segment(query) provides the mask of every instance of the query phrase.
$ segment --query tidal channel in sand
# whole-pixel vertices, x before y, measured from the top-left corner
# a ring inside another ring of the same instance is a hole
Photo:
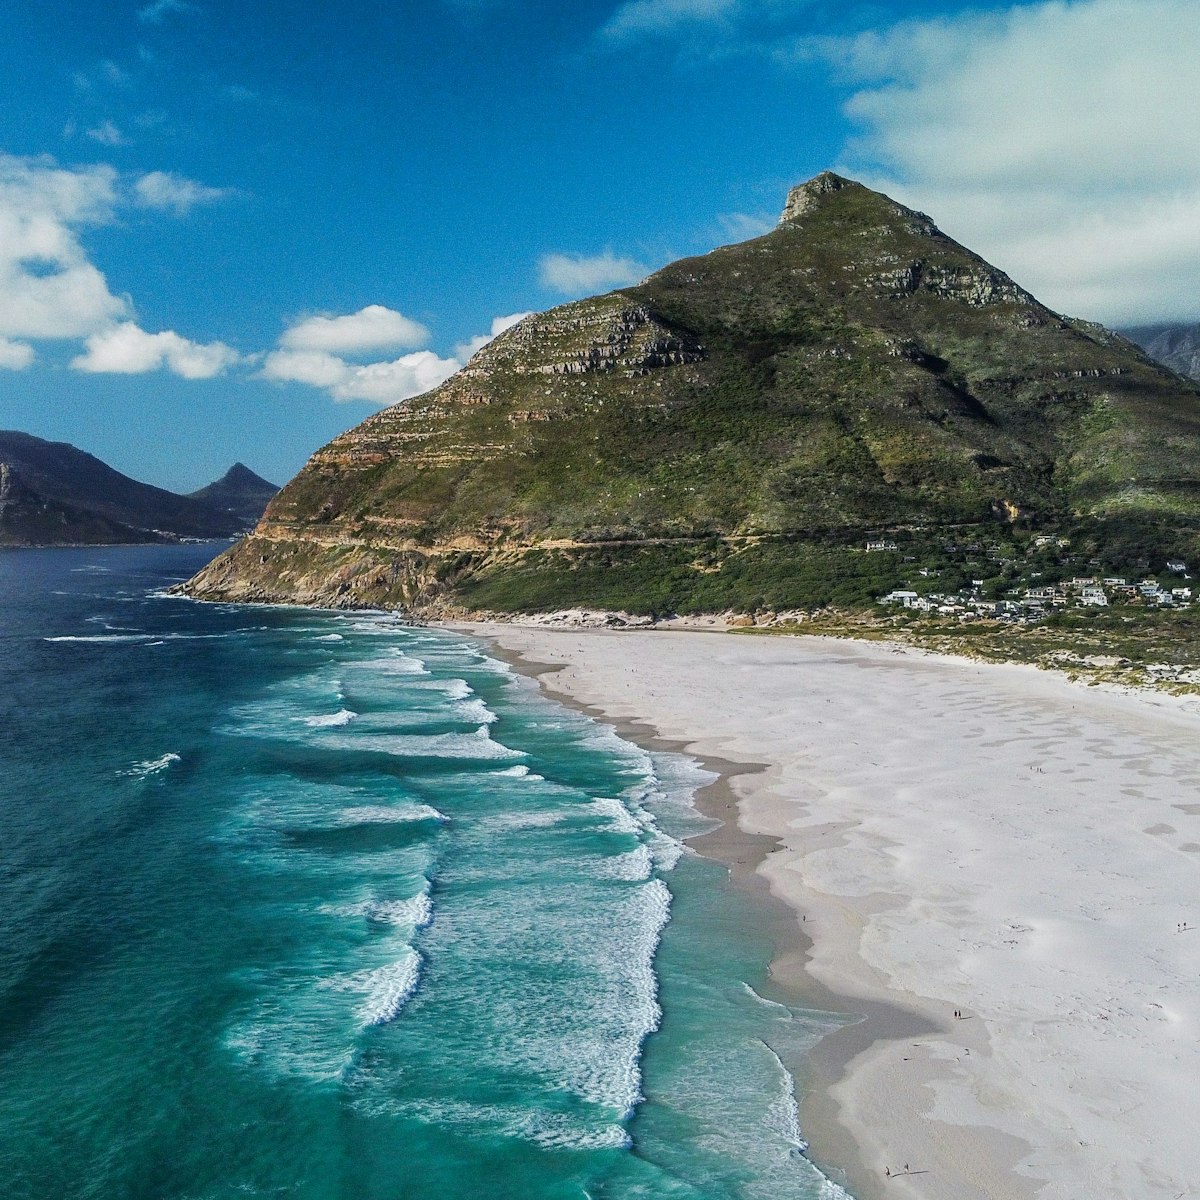
[[[477,624],[469,628],[524,664],[553,692],[586,707],[637,741],[690,752],[723,777],[700,801],[728,824],[700,847],[750,885],[759,877],[790,910],[790,947],[774,965],[781,984],[804,985],[808,1003],[864,1017],[824,1039],[803,1071],[802,1123],[815,1159],[862,1197],[1069,1200],[1187,1195],[1200,1174],[1200,1144],[1186,1119],[1200,1072],[1200,1006],[1195,987],[1200,958],[1200,710],[1162,695],[1103,693],[1030,668],[989,666],[862,643],[680,631],[616,631]]]

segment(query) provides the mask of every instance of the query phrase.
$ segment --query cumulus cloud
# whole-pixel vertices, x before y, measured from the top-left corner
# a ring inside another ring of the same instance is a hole
[[[34,360],[34,350],[24,339],[85,340],[85,350],[70,363],[77,371],[132,374],[165,368],[187,379],[210,378],[240,361],[240,354],[222,342],[198,343],[169,330],[150,334],[134,323],[130,301],[113,294],[103,274],[90,261],[80,240],[81,230],[110,223],[123,205],[136,202],[179,208],[183,195],[198,203],[214,190],[159,172],[139,178],[129,191],[119,173],[110,166],[60,167],[48,158],[21,158],[0,154],[0,366],[21,370]]]
[[[27,159],[0,154],[0,337],[33,338],[71,338],[84,336],[126,315],[128,302],[112,294],[102,273],[88,259],[77,234],[81,228],[111,221],[118,196],[118,172],[107,166],[62,169],[47,159]]]
[[[31,365],[35,356],[33,348],[29,344],[0,337],[0,369],[15,370],[21,370]]]
[[[429,340],[429,330],[421,324],[385,306],[376,304],[367,306],[352,314],[339,316],[315,315],[296,322],[286,330],[280,340],[280,345],[289,350],[353,354],[374,350],[421,347]]]
[[[93,334],[85,340],[86,351],[71,361],[71,368],[88,373],[141,374],[164,369],[187,379],[207,379],[222,373],[241,360],[241,354],[220,341],[204,344],[194,342],[171,331],[149,333],[132,322],[123,322]]]
[[[489,333],[478,335],[457,346],[453,356],[443,357],[429,350],[417,350],[392,360],[361,363],[349,361],[341,355],[395,343],[394,337],[383,343],[371,340],[390,328],[394,334],[407,319],[392,310],[375,305],[345,317],[310,318],[291,327],[281,338],[279,347],[266,355],[258,377],[279,382],[296,382],[325,390],[336,401],[360,400],[381,405],[391,405],[429,391],[460,370],[477,350],[530,314],[523,312],[493,318]],[[407,322],[426,340],[429,332],[414,322]]]
[[[649,273],[649,268],[629,257],[617,257],[609,249],[599,255],[589,256],[554,254],[544,255],[539,262],[539,280],[544,287],[568,296],[581,296],[605,289],[631,285],[639,281]]]
[[[183,215],[196,205],[216,202],[226,197],[229,193],[227,189],[211,187],[170,172],[153,171],[139,177],[133,184],[133,190],[136,201],[142,207],[174,211],[178,215]]]
[[[434,388],[463,366],[456,358],[444,359],[428,350],[414,352],[390,361],[361,364],[351,363],[327,351],[282,349],[268,353],[260,374],[265,379],[297,382],[324,389],[337,401],[362,400],[388,406]]]
[[[491,324],[490,333],[477,335],[465,342],[457,344],[455,350],[456,357],[464,364],[470,360],[478,351],[508,329],[514,326],[526,317],[531,316],[532,312],[520,312],[494,318]]]
[[[998,13],[909,22],[851,38],[796,41],[782,53],[793,58],[824,58],[859,88],[846,106],[862,135],[846,149],[847,169],[902,200],[931,212],[945,229],[1003,267],[1055,308],[1115,324],[1192,318],[1200,316],[1200,124],[1193,116],[1200,108],[1200,29],[1193,0],[1044,0]]]

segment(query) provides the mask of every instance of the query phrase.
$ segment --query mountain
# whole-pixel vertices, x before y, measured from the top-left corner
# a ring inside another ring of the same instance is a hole
[[[1159,325],[1131,329],[1123,331],[1126,336],[1143,348],[1151,358],[1183,376],[1200,381],[1200,325]]]
[[[245,528],[251,528],[259,520],[273,496],[280,490],[278,486],[263,479],[238,461],[221,478],[189,494],[190,498],[200,501],[207,505],[233,514],[244,523]]]
[[[764,236],[671,264],[638,285],[527,317],[479,351],[462,371],[429,393],[380,412],[321,449],[271,503],[254,533],[190,581],[189,594],[207,598],[404,607],[417,612],[548,609],[578,604],[646,611],[739,608],[859,595],[862,572],[864,534],[889,530],[1072,530],[1080,545],[1159,548],[1195,557],[1200,545],[1200,389],[1161,368],[1126,338],[1052,312],[1003,273],[941,232],[929,218],[857,183],[827,172],[791,191],[779,227]]]
[[[0,431],[0,545],[102,544],[170,541],[182,536],[207,538],[225,537],[242,531],[244,525],[236,516],[198,500],[144,484],[122,474],[90,455],[66,443],[47,441],[16,431]]]

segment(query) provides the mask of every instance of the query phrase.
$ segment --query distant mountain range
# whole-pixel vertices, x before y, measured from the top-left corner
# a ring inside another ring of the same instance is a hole
[[[242,521],[245,528],[251,528],[262,515],[268,503],[279,490],[278,486],[263,479],[238,461],[220,479],[187,495],[191,498],[234,515]]]
[[[791,191],[778,228],[762,237],[668,265],[640,284],[527,317],[479,351],[458,374],[431,392],[373,415],[320,450],[274,500],[256,529],[187,585],[194,596],[216,599],[394,607],[425,613],[550,610],[580,605],[637,611],[751,611],[765,603],[781,609],[865,594],[863,543],[893,530],[897,537],[982,541],[1051,529],[1104,562],[1200,555],[1200,387],[1157,365],[1129,339],[1050,310],[998,269],[941,232],[930,218],[854,181],[826,173]]]
[[[0,431],[0,544],[9,546],[169,542],[181,538],[221,538],[244,532],[259,517],[277,488],[238,463],[222,479],[187,497],[134,480],[68,443],[51,442],[17,431]]]
[[[1122,331],[1125,336],[1143,348],[1149,356],[1181,375],[1200,381],[1200,324],[1183,325],[1159,325],[1133,328]]]

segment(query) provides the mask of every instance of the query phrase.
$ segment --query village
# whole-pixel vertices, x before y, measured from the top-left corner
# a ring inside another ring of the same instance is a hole
[[[879,604],[925,614],[969,620],[987,618],[1025,624],[1036,623],[1064,610],[1135,606],[1145,609],[1175,609],[1191,606],[1200,599],[1190,582],[1189,565],[1180,559],[1167,559],[1156,573],[1149,559],[1136,562],[1137,574],[1105,573],[1102,558],[1092,557],[1081,563],[1070,551],[1070,539],[1044,533],[1032,539],[1019,557],[1011,545],[996,545],[943,543],[936,563],[921,565],[917,555],[904,555],[901,562],[912,565],[905,587],[894,589],[878,598]],[[902,547],[890,540],[868,540],[865,552],[899,554]],[[1070,576],[1067,572],[1082,566],[1084,571]]]

